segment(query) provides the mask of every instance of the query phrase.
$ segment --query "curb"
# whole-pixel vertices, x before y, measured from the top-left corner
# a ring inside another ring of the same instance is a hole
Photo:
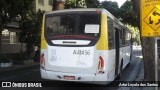
[[[129,77],[128,81],[135,81],[140,73],[142,62],[143,61],[139,58],[138,62],[136,63],[135,68],[134,68],[132,73]],[[134,87],[121,87],[115,90],[135,90],[135,89],[132,88]],[[141,90],[142,89],[137,89],[137,90]]]
[[[137,62],[135,67],[132,73],[133,73],[135,74],[131,74],[128,81],[135,81],[138,75],[142,64],[142,60],[139,59],[138,62]]]
[[[20,65],[13,65],[12,67],[4,68],[0,68],[0,72],[1,74],[4,73],[11,72],[24,69],[38,67],[36,66],[40,66],[40,64],[38,63],[34,63],[34,64]]]

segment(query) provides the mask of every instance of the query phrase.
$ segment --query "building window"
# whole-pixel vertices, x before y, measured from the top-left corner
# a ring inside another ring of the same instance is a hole
[[[130,45],[131,35],[129,31],[126,31],[125,35],[125,39],[126,45]]]
[[[38,0],[38,4],[41,5],[45,6],[44,5],[44,0]]]
[[[114,36],[114,32],[113,28],[114,30],[113,25],[113,20],[112,19],[108,17],[108,24],[107,22],[108,26],[108,38],[109,42],[108,40],[109,44],[109,49],[115,49],[115,41],[114,43],[115,39]]]
[[[17,39],[16,32],[10,32],[10,43],[12,44],[13,43],[17,43]]]
[[[4,44],[8,44],[19,43],[18,36],[19,38],[18,32],[12,32],[6,29],[5,28],[2,32],[1,43]]]
[[[49,0],[49,5],[51,5],[52,7],[53,1],[54,0]]]
[[[2,36],[9,36],[9,31],[6,29],[5,28],[2,32]]]

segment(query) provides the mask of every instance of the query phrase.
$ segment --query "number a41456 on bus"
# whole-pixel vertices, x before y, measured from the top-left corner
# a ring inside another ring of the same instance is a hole
[[[128,29],[117,19],[105,9],[87,8],[89,9],[72,9],[49,12],[44,14],[43,18],[41,38],[41,47],[40,64],[41,77],[44,79],[57,80],[68,81],[89,83],[98,84],[106,84],[111,81],[113,81],[116,77],[120,77],[122,71],[129,63],[131,59],[132,54],[131,39],[131,35]]]

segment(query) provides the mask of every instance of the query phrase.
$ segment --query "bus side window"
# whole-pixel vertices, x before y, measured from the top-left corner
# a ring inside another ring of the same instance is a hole
[[[120,31],[120,43],[121,47],[125,46],[125,29],[124,31],[123,26]]]
[[[108,26],[107,24],[108,28],[108,43],[109,49],[115,49],[114,35],[113,21],[112,19],[108,17]]]
[[[120,36],[120,42],[119,40],[120,43],[121,48],[123,45],[123,41],[122,30],[119,30]]]
[[[130,31],[126,31],[125,40],[127,46],[130,45],[131,34],[128,32]]]

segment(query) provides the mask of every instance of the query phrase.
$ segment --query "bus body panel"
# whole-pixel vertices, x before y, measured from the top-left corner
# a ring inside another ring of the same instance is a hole
[[[99,62],[96,62],[95,66],[92,67],[95,68],[96,68],[96,72],[92,73],[87,73],[90,72],[86,69],[83,70],[86,71],[85,73],[81,72],[79,72],[77,68],[73,67],[78,71],[74,72],[70,72],[71,69],[68,70],[66,69],[68,72],[62,71],[55,71],[47,69],[48,68],[43,69],[41,67],[41,73],[47,73],[45,74],[41,74],[43,79],[59,80],[66,81],[72,81],[79,82],[84,81],[84,83],[88,83],[99,84],[105,85],[106,84],[110,82],[108,81],[113,81],[115,77],[114,76],[115,71],[114,73],[115,68],[113,67],[115,67],[114,64],[115,60],[114,62],[114,57],[111,57],[115,55],[112,55],[115,51],[113,50],[105,51],[107,50],[98,50],[97,52],[103,57],[105,57],[105,69],[103,74],[97,72],[97,67],[98,67],[97,63]],[[75,80],[67,80],[63,77],[65,76],[74,76],[75,78]],[[109,57],[110,54],[111,56]],[[97,61],[99,60],[94,60]],[[48,65],[46,66],[48,67]],[[82,71],[81,69],[80,71]],[[63,68],[64,70],[64,67]],[[93,69],[92,70],[93,72]]]
[[[60,72],[77,73],[96,73],[97,69],[96,66],[97,68],[97,62],[98,62],[97,58],[97,54],[95,50],[95,47],[94,46],[90,47],[65,47],[51,46],[47,46],[47,52],[48,50],[47,54],[46,61],[45,63],[47,67],[46,68],[47,70],[51,70],[56,72]]]
[[[107,76],[107,81],[113,81],[115,77],[115,49],[111,49],[113,50],[108,50],[108,53],[106,53],[108,57],[107,59],[107,63],[108,63],[106,67],[107,69],[108,67]]]
[[[123,68],[125,68],[130,61],[130,53],[131,51],[130,46],[125,46],[127,47],[123,47],[119,50],[121,50],[121,56],[120,54],[121,58],[123,58]]]
[[[101,84],[105,84],[110,83],[105,81],[112,81],[116,78],[115,74],[116,50],[114,49],[109,50],[108,39],[107,17],[109,17],[116,21],[119,25],[116,26],[117,28],[120,24],[122,26],[124,25],[120,22],[106,10],[104,9],[99,9],[101,12],[101,17],[100,36],[98,42],[93,46],[88,46],[82,47],[84,46],[79,47],[75,47],[69,46],[70,47],[64,46],[54,46],[48,45],[46,41],[45,42],[44,31],[44,22],[45,20],[43,19],[41,43],[43,47],[41,47],[41,56],[43,56],[43,60],[42,61],[40,70],[41,72],[41,77],[44,79],[58,80],[73,81],[78,81],[88,83]],[[121,60],[123,60],[123,68],[129,63],[130,59],[130,46],[119,47],[120,54],[119,52],[119,60],[118,73],[121,73],[119,72],[120,70]],[[104,60],[104,64],[103,73],[99,73],[99,65],[101,58]],[[63,40],[55,40],[51,43],[62,44],[64,43],[61,43],[67,39]],[[74,41],[78,42],[78,44],[87,44],[87,42],[82,40],[80,41],[79,42],[73,39],[72,40],[70,39],[71,42]],[[64,11],[56,11],[52,13],[47,13],[49,14],[60,13]],[[71,77],[71,79],[67,78],[66,80],[65,76],[70,77]],[[93,9],[91,10],[95,11],[98,9]],[[81,12],[84,11],[80,9]],[[72,80],[73,76],[75,78]],[[89,81],[90,82],[85,82],[85,81]],[[68,12],[66,11],[65,11],[63,12]],[[46,16],[42,17],[45,18],[45,17]]]
[[[41,68],[41,72],[43,73],[47,73],[45,74],[41,74],[43,79],[57,80],[64,81],[80,82],[89,83],[96,84],[100,84],[104,85],[108,83],[106,82],[107,78],[106,74],[107,75],[106,73],[102,74],[84,74],[70,73],[58,72],[48,71]],[[70,80],[64,79],[64,75],[65,77],[66,75],[70,76],[74,76],[76,78],[74,80]]]
[[[79,73],[77,68],[74,68],[78,71],[74,72],[70,72],[68,71],[70,70],[66,70],[69,72],[60,71],[59,72],[57,71],[50,70],[46,68],[46,70],[43,70],[41,67],[41,72],[47,73],[46,74],[42,74],[46,76],[47,74],[47,77],[41,77],[45,79],[60,80],[65,80],[64,77],[65,76],[75,76],[75,80],[66,80],[69,81],[93,81],[93,83],[98,84],[98,83],[101,84],[106,84],[105,80],[106,81],[113,81],[115,77],[114,78],[115,62],[114,64],[115,60],[115,54],[112,53],[115,53],[115,50],[103,51],[105,50],[98,50],[99,55],[100,55],[106,58],[105,61],[105,69],[103,74],[97,73],[97,71],[93,73],[87,73],[89,72],[85,73],[87,72],[83,73],[81,73],[83,72]],[[97,66],[97,64],[93,67],[96,67],[96,70],[98,65]],[[78,79],[79,77],[83,79],[79,80]],[[84,71],[89,71],[85,69]],[[59,76],[62,78],[57,77]],[[95,62],[97,63],[99,62]],[[64,67],[63,68],[64,70]],[[91,78],[88,78],[89,77]]]

